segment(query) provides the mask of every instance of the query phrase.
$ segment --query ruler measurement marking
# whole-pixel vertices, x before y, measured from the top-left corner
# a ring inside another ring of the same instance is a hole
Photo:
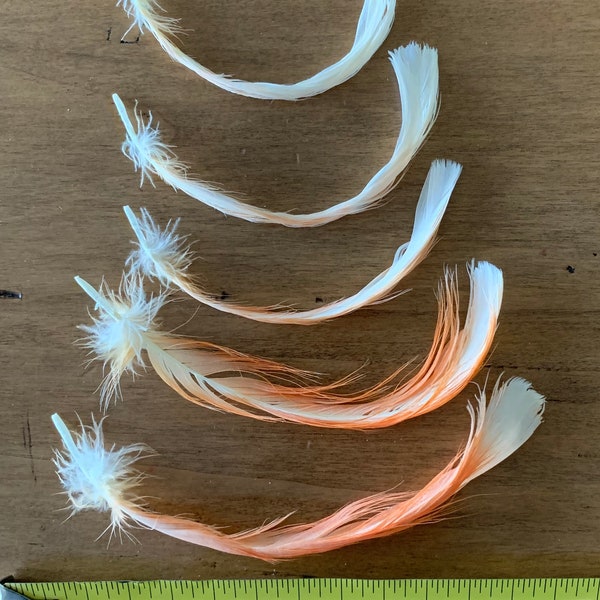
[[[386,580],[326,578],[289,579],[227,580],[191,581],[187,580],[128,581],[119,581],[23,583],[7,584],[7,587],[38,600],[443,600],[544,600],[600,600],[600,578],[546,578],[533,577],[509,579],[465,579],[459,578]]]

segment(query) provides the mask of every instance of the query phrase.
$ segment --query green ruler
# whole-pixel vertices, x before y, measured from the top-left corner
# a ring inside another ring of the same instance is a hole
[[[402,580],[314,579],[175,581],[56,583],[6,583],[6,587],[34,600],[363,600],[600,600],[600,578],[581,578],[577,579],[478,579]]]

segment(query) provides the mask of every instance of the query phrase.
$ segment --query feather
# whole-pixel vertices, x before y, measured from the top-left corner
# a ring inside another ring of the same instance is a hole
[[[141,173],[141,185],[147,178],[153,185],[153,176],[157,176],[169,185],[225,214],[253,222],[278,224],[290,227],[315,227],[376,207],[396,185],[429,133],[438,112],[438,73],[437,50],[413,43],[389,53],[398,80],[402,109],[402,125],[393,153],[387,164],[380,169],[357,195],[323,210],[307,214],[295,214],[273,211],[248,204],[227,195],[214,186],[187,175],[187,167],[179,161],[172,148],[161,140],[159,125],[154,126],[151,113],[146,123],[137,110],[137,104],[133,111],[135,126],[119,96],[113,93],[113,100],[126,131],[126,138],[122,146],[123,154],[132,161],[135,169]]]
[[[460,329],[457,282],[453,271],[447,270],[440,286],[438,321],[431,349],[420,369],[407,381],[399,383],[400,369],[373,387],[353,394],[344,391],[344,386],[356,379],[356,373],[327,385],[318,385],[310,374],[273,362],[246,355],[215,345],[179,337],[160,331],[154,321],[156,303],[162,301],[163,296],[149,298],[153,309],[143,311],[143,290],[140,278],[133,275],[126,276],[119,295],[105,289],[97,291],[79,277],[75,279],[93,299],[99,312],[92,325],[82,327],[88,335],[86,346],[109,368],[100,398],[104,407],[112,399],[122,373],[145,365],[141,356],[142,350],[159,377],[186,400],[205,407],[262,420],[280,420],[321,427],[353,429],[370,429],[390,426],[431,411],[448,402],[464,388],[481,367],[493,341],[502,299],[503,284],[501,271],[489,263],[470,264],[471,296],[464,327]]]
[[[125,35],[135,27],[139,28],[140,33],[150,32],[170,58],[216,86],[233,93],[260,99],[281,100],[293,101],[316,95],[341,84],[355,75],[370,59],[386,38],[392,26],[395,10],[395,0],[365,0],[359,19],[353,45],[344,57],[308,79],[292,84],[280,84],[264,82],[249,82],[213,72],[187,55],[172,42],[171,38],[181,31],[178,20],[159,13],[164,12],[156,0],[119,0],[117,5],[121,5],[133,22]]]
[[[471,421],[471,430],[466,444],[445,467],[419,491],[411,493],[386,492],[374,494],[350,503],[321,519],[311,523],[286,525],[281,518],[254,529],[237,533],[226,533],[221,529],[183,518],[154,513],[141,505],[131,490],[139,485],[139,475],[130,476],[132,465],[140,450],[140,445],[118,449],[104,447],[101,427],[95,424],[73,437],[58,415],[52,417],[63,441],[64,450],[56,452],[57,473],[75,511],[90,509],[111,513],[113,526],[122,527],[128,522],[195,544],[234,554],[254,557],[271,562],[334,550],[352,544],[401,532],[413,526],[438,520],[445,504],[464,486],[508,457],[528,440],[541,422],[545,398],[531,388],[531,384],[520,378],[513,378],[503,383],[499,380],[494,388],[487,408],[485,391],[481,391],[474,405],[468,405]],[[85,468],[89,463],[93,469]]]
[[[162,231],[153,221],[147,210],[142,209],[139,219],[128,206],[123,208],[137,239],[137,246],[126,261],[132,271],[158,280],[165,286],[179,289],[200,302],[221,311],[258,321],[275,324],[310,325],[345,315],[370,305],[386,301],[398,295],[392,293],[395,287],[427,256],[434,244],[436,234],[461,169],[460,165],[446,161],[434,161],[423,188],[416,211],[412,234],[410,240],[398,248],[391,265],[351,296],[325,304],[313,309],[303,310],[285,308],[280,304],[274,307],[257,307],[222,301],[205,291],[188,275],[187,271],[191,263],[191,255],[185,240],[177,235],[177,221],[171,222]]]

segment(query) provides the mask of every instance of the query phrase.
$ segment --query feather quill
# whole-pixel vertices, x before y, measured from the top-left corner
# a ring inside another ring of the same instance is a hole
[[[177,157],[170,146],[162,141],[158,124],[154,127],[151,113],[146,123],[135,107],[133,122],[119,96],[113,93],[113,100],[126,131],[126,137],[121,150],[133,163],[135,170],[141,172],[141,186],[146,178],[153,184],[153,176],[157,176],[170,186],[225,214],[252,222],[280,224],[289,227],[316,227],[375,207],[396,186],[409,164],[424,142],[435,120],[438,110],[438,74],[437,51],[429,47],[412,43],[389,54],[398,81],[402,110],[402,124],[395,148],[388,163],[379,170],[356,196],[317,212],[305,214],[295,214],[284,212],[276,212],[248,204],[226,194],[214,186],[187,175],[187,168]]]
[[[178,20],[165,15],[157,0],[119,0],[117,5],[121,5],[133,22],[124,37],[136,26],[142,35],[145,30],[151,33],[170,58],[216,86],[233,93],[260,99],[292,101],[314,96],[343,83],[355,75],[370,59],[386,38],[392,26],[395,10],[395,0],[365,0],[359,19],[353,45],[344,57],[308,79],[291,84],[281,84],[265,82],[248,82],[222,74],[215,73],[187,55],[172,42],[171,38],[181,31]]]
[[[155,320],[158,305],[165,300],[163,296],[149,298],[145,307],[145,294],[139,277],[126,276],[118,294],[106,289],[96,290],[81,278],[75,279],[94,301],[99,312],[92,325],[80,327],[88,334],[86,345],[97,358],[104,361],[107,371],[100,399],[104,407],[118,392],[118,384],[123,373],[145,366],[145,357],[162,380],[186,400],[204,407],[262,420],[280,420],[320,427],[352,429],[372,429],[390,426],[431,411],[448,402],[462,390],[481,367],[491,346],[497,326],[503,287],[501,271],[489,263],[470,264],[471,296],[464,327],[460,328],[456,275],[449,269],[440,285],[438,319],[431,350],[419,370],[405,382],[399,383],[400,369],[373,387],[354,394],[342,393],[344,386],[356,377],[352,375],[328,385],[316,385],[311,374],[274,362],[246,355],[208,343],[179,337],[160,331]]]
[[[55,463],[58,475],[75,512],[88,509],[111,513],[113,527],[124,527],[128,522],[188,542],[233,554],[253,557],[272,562],[329,551],[367,540],[395,534],[417,525],[438,520],[445,504],[464,486],[508,457],[528,440],[542,421],[545,398],[531,388],[531,384],[520,378],[513,378],[503,383],[499,380],[494,388],[487,407],[485,391],[481,391],[474,405],[468,404],[471,421],[470,433],[465,445],[440,472],[419,491],[409,493],[387,492],[374,494],[350,503],[327,516],[312,523],[283,525],[284,517],[253,529],[236,533],[226,533],[222,529],[183,518],[155,513],[142,506],[134,490],[140,484],[140,474],[133,470],[133,464],[141,452],[140,445],[118,449],[105,447],[101,426],[96,423],[73,436],[57,413],[52,419],[61,436],[64,449],[55,451]]]

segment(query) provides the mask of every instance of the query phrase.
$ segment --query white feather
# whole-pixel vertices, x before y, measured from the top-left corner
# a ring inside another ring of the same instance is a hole
[[[173,188],[186,194],[225,214],[253,222],[278,224],[290,227],[311,227],[320,226],[348,215],[356,214],[375,207],[395,187],[411,161],[424,142],[436,118],[438,109],[438,73],[437,50],[412,43],[389,54],[398,81],[402,108],[402,124],[396,144],[390,160],[373,176],[360,193],[351,198],[314,213],[298,214],[272,211],[249,204],[227,195],[214,186],[187,175],[187,168],[174,153],[172,147],[162,142],[158,123],[154,126],[151,112],[146,123],[134,107],[135,126],[119,96],[113,93],[113,100],[126,130],[126,137],[122,147],[123,154],[132,161],[135,169],[141,173],[141,185],[146,178],[153,184],[153,176],[157,176]]]
[[[248,82],[222,74],[218,74],[203,66],[174,45],[170,38],[180,31],[178,20],[159,13],[162,9],[156,0],[119,0],[117,5],[121,5],[133,22],[128,31],[137,26],[142,34],[146,30],[153,35],[167,54],[174,60],[213,84],[230,92],[260,99],[297,100],[319,94],[346,81],[356,74],[369,60],[385,40],[391,28],[394,18],[395,0],[365,0],[359,19],[354,42],[349,52],[341,59],[308,79],[292,84],[280,84],[265,82]]]
[[[163,231],[156,225],[147,211],[143,208],[139,219],[128,206],[123,208],[137,238],[137,247],[126,260],[132,272],[159,279],[163,285],[180,289],[200,302],[222,311],[255,320],[269,323],[309,325],[338,317],[373,304],[386,301],[393,297],[392,292],[399,284],[427,255],[435,242],[436,234],[461,171],[461,165],[450,161],[437,160],[433,162],[422,190],[416,210],[411,239],[397,249],[391,265],[376,276],[353,295],[309,310],[297,310],[247,306],[222,301],[205,291],[193,282],[187,273],[191,256],[184,239],[176,234],[177,221],[169,223]]]

